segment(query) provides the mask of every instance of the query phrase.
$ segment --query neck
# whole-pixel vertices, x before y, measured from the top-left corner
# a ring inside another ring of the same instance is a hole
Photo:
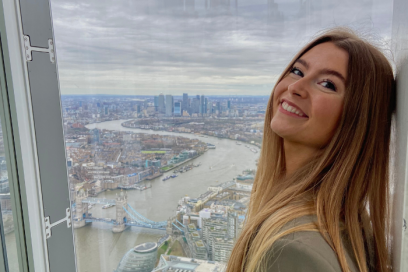
[[[297,143],[291,142],[284,140],[285,163],[286,167],[286,176],[292,175],[295,171],[301,167],[309,161],[310,161],[316,152],[316,148],[315,148]]]

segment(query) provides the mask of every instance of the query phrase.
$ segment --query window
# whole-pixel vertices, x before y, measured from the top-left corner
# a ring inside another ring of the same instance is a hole
[[[38,174],[37,197],[43,200],[38,211],[52,224],[50,236],[38,241],[46,250],[45,263],[49,262],[50,271],[61,269],[84,271],[165,271],[169,269],[224,269],[231,250],[241,230],[249,199],[262,140],[265,110],[271,90],[284,67],[298,50],[320,30],[337,25],[345,25],[365,34],[380,47],[388,51],[391,42],[393,11],[393,1],[355,1],[346,3],[315,1],[170,0],[134,1],[51,1],[55,39],[52,32],[51,19],[40,20],[33,13],[49,14],[48,4],[32,6],[29,1],[21,0],[19,4],[21,19],[21,32],[32,49],[30,59],[24,62],[28,100],[32,113],[30,121]],[[56,62],[58,66],[60,96],[57,90]],[[66,266],[58,262],[63,255]],[[74,240],[72,248],[71,224]]]

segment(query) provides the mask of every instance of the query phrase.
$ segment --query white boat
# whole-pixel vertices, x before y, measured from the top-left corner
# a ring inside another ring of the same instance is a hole
[[[88,209],[91,209],[93,206],[93,204],[88,204]]]
[[[112,204],[107,204],[103,206],[102,205],[102,209],[107,209],[116,205]]]

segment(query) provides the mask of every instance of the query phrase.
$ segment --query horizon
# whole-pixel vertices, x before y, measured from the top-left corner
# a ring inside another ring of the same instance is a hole
[[[286,0],[269,1],[264,0],[206,1],[202,0],[182,1],[168,1],[158,0],[140,1],[110,0],[104,1],[90,0],[85,3],[78,0],[52,0],[52,13],[60,83],[61,94],[86,94],[157,95],[165,90],[169,93],[198,93],[206,95],[270,95],[276,81],[286,66],[299,50],[316,35],[329,28],[340,26],[348,27],[374,43],[386,53],[390,51],[392,26],[392,1],[357,0],[350,2],[333,2]]]

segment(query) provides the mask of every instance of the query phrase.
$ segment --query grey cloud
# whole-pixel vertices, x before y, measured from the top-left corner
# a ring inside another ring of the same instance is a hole
[[[52,8],[59,67],[60,82],[62,93],[112,93],[135,94],[156,94],[163,92],[178,94],[182,92],[216,94],[269,94],[274,82],[295,53],[320,30],[333,26],[346,25],[372,37],[382,46],[386,47],[391,31],[392,1],[366,0],[329,1],[317,0],[310,1],[300,0],[272,1],[268,0],[236,1],[193,0],[117,1],[80,1],[52,0]]]

